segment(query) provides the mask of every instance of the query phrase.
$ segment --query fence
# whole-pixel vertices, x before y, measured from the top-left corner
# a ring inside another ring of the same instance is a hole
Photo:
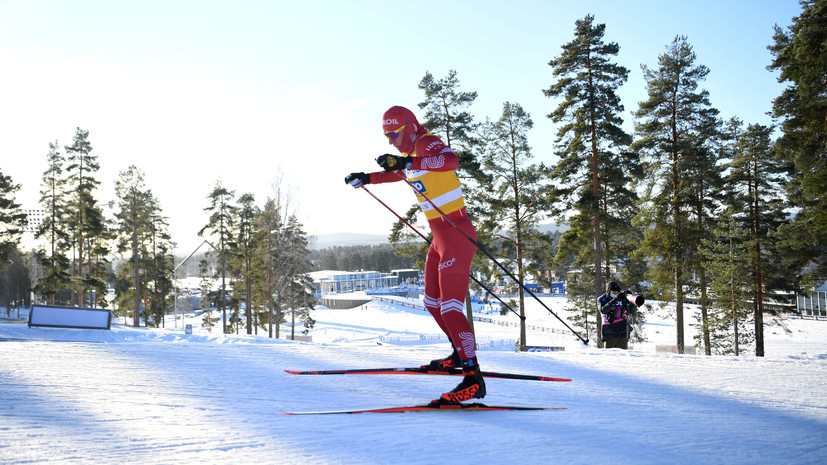
[[[374,301],[377,301],[399,305],[424,311],[427,311],[423,304],[415,304],[405,300],[399,300],[388,298],[384,296],[371,296]],[[485,317],[474,316],[472,320],[479,322],[492,323],[500,326],[520,328],[520,324],[517,322],[506,321]],[[561,329],[552,328],[535,325],[526,325],[526,330],[556,334],[569,335],[570,333]]]

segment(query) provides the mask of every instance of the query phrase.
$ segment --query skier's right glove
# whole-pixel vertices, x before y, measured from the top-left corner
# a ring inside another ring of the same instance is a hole
[[[389,154],[385,154],[378,157],[376,161],[386,172],[394,171],[399,170],[406,169],[412,161],[412,157],[408,156],[402,157]]]
[[[370,175],[362,172],[357,173],[351,173],[345,177],[345,182],[355,188],[361,187],[364,184],[370,184]]]

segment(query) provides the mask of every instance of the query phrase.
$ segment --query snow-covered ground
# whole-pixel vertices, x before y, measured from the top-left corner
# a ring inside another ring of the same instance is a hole
[[[191,336],[179,328],[151,329],[114,325],[110,331],[30,328],[23,323],[0,321],[0,463],[103,463],[492,464],[827,464],[827,321],[789,320],[766,329],[766,358],[754,358],[751,345],[741,357],[656,353],[656,345],[674,345],[674,329],[667,310],[647,309],[646,342],[628,351],[596,349],[584,346],[544,309],[532,301],[527,306],[530,345],[564,347],[566,351],[514,353],[518,327],[475,322],[483,369],[573,378],[571,384],[489,379],[485,403],[568,407],[564,410],[521,412],[438,412],[317,416],[284,416],[281,412],[422,404],[455,386],[458,378],[431,376],[297,376],[285,374],[284,369],[414,366],[449,353],[447,343],[429,316],[417,308],[386,302],[374,302],[353,310],[316,310],[313,343],[269,340],[264,336],[227,336],[202,330],[195,315],[185,321],[195,327]],[[559,313],[565,304],[565,298],[543,298],[548,306]],[[509,324],[518,318],[483,315]]]

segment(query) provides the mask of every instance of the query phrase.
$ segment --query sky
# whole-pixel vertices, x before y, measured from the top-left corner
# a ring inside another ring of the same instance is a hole
[[[22,186],[16,197],[24,209],[38,208],[40,182],[51,142],[70,146],[77,127],[87,131],[99,164],[97,198],[102,204],[115,199],[114,180],[132,164],[142,170],[170,225],[171,235],[185,254],[203,241],[196,234],[208,222],[208,195],[219,182],[237,195],[252,193],[260,207],[279,190],[310,235],[340,233],[388,234],[395,217],[366,193],[355,191],[342,181],[349,172],[378,170],[374,158],[394,151],[382,134],[381,115],[392,105],[404,105],[422,115],[417,106],[425,97],[418,84],[427,71],[439,79],[456,69],[461,91],[479,93],[469,110],[478,122],[500,118],[504,102],[520,104],[535,124],[528,137],[536,163],[554,164],[555,126],[547,116],[560,103],[541,93],[555,82],[548,62],[560,54],[561,46],[573,39],[575,21],[591,14],[606,27],[604,41],[621,45],[615,62],[629,69],[629,80],[618,92],[625,107],[625,127],[632,133],[632,113],[647,95],[640,64],[656,69],[658,56],[677,35],[686,35],[700,63],[711,70],[702,85],[723,119],[736,116],[747,123],[771,124],[771,103],[784,87],[767,68],[774,24],[786,28],[801,10],[797,0],[702,0],[690,2],[583,0],[577,2],[551,1],[423,1],[414,3],[366,1],[160,1],[124,2],[94,1],[0,0],[0,170]],[[371,191],[400,214],[415,203],[407,185],[371,186]]]

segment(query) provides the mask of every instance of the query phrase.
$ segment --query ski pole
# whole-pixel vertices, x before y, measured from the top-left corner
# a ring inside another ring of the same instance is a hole
[[[571,328],[568,324],[546,305],[512,273],[507,269],[497,260],[483,247],[475,240],[460,229],[433,201],[426,196],[411,182],[401,173],[397,170],[396,174],[414,190],[416,194],[420,196],[424,199],[441,215],[442,219],[446,221],[465,237],[472,243],[503,271],[517,283],[525,291],[546,309],[550,313],[554,316],[582,342],[587,345],[589,341],[581,336]]]
[[[367,193],[397,217],[401,221],[424,240],[426,243],[431,244],[431,241],[407,221],[376,196],[362,184],[360,187],[364,189]],[[473,274],[468,275],[472,280],[500,302],[504,306],[524,321],[525,317],[521,315],[504,302],[499,296],[494,293],[474,277]]]

